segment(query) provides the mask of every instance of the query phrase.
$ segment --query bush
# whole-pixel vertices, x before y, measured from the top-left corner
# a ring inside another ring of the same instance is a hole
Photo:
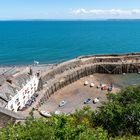
[[[108,94],[108,102],[104,103],[97,111],[93,111],[87,106],[82,109],[83,110],[78,110],[73,114],[69,116],[61,115],[55,115],[50,118],[46,118],[34,119],[32,112],[30,117],[28,118],[24,124],[18,124],[14,126],[10,124],[6,127],[0,130],[0,140],[109,140],[107,139],[114,140],[139,140],[140,130],[140,86],[136,87],[129,87],[116,94]]]

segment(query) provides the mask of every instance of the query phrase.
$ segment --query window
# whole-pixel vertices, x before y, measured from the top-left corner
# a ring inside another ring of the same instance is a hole
[[[16,103],[20,102],[19,101],[19,98],[17,98],[15,102]]]
[[[24,104],[27,102],[24,100],[23,103]]]
[[[13,104],[9,107],[12,109],[13,109]]]
[[[27,90],[25,90],[25,95],[27,92]]]
[[[17,104],[19,107],[20,103],[20,102],[18,102]]]

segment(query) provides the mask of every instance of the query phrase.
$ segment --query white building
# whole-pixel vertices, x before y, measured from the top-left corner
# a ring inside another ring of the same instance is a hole
[[[9,110],[11,110],[17,112],[18,110],[23,108],[29,99],[31,99],[31,96],[37,91],[39,80],[37,76],[38,75],[31,75],[27,73],[23,73],[23,74],[18,75],[13,78],[6,80],[8,81],[1,86],[0,87],[0,106],[5,108]]]

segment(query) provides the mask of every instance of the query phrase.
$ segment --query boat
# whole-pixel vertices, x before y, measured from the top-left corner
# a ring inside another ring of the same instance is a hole
[[[94,87],[95,85],[96,84],[92,83],[91,82],[90,87]]]
[[[45,117],[51,117],[52,115],[47,111],[40,111],[40,114]]]
[[[87,82],[86,80],[84,83],[85,86],[89,84],[88,80]]]
[[[95,104],[99,102],[99,98],[98,97],[94,99],[93,102]]]
[[[57,110],[53,113],[56,115],[60,115],[62,113],[58,110]]]

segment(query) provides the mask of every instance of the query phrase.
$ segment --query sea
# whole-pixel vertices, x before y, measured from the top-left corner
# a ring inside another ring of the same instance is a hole
[[[33,64],[35,60],[42,64],[59,63],[82,55],[103,54],[130,53],[128,52],[140,52],[140,20],[107,20],[87,21],[83,20],[67,21],[54,21],[56,20],[49,21],[43,20],[39,21],[37,20],[29,21],[31,20],[26,21],[0,21],[0,66],[19,65],[24,65]]]

